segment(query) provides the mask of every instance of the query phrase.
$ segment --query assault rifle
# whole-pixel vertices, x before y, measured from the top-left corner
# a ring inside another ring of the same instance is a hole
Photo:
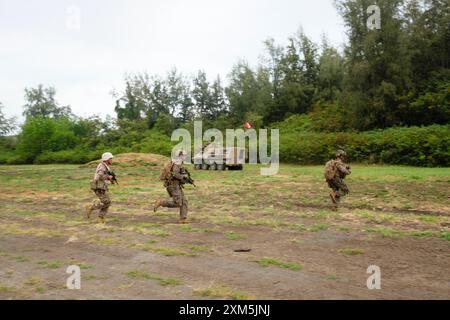
[[[109,172],[108,170],[108,175],[113,177],[112,178],[111,180],[110,180],[112,184],[120,185],[119,184],[117,178],[117,176],[114,171],[110,170]]]
[[[183,167],[182,169],[181,167],[181,174],[184,174],[185,176],[184,182],[188,184],[190,184],[194,186],[195,188],[196,186],[194,180],[192,178],[190,173],[187,169]]]

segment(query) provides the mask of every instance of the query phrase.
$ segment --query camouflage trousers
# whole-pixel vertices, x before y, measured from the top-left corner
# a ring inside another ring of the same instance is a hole
[[[111,199],[108,191],[106,190],[96,190],[95,193],[99,200],[95,200],[92,206],[93,211],[94,210],[100,210],[99,213],[99,217],[105,217],[111,204]]]
[[[184,195],[183,189],[182,189],[180,185],[167,185],[166,189],[171,199],[162,201],[161,205],[162,207],[173,208],[180,208],[180,217],[181,219],[185,219],[187,218],[188,210],[188,202]]]
[[[346,184],[343,179],[335,179],[331,180],[327,180],[328,184],[329,187],[334,191],[336,200],[339,203],[341,197],[342,197],[348,194],[349,192],[348,186]]]

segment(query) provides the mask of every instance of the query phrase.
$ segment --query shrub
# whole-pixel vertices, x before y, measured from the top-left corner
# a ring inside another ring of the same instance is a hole
[[[17,154],[21,156],[27,163],[31,163],[40,155],[45,152],[66,150],[74,148],[77,144],[78,140],[73,131],[73,124],[72,120],[65,118],[56,119],[40,117],[30,117],[22,127],[22,131],[19,137],[19,141],[17,147]]]
[[[9,150],[10,151],[1,151],[0,154],[0,164],[5,164],[9,165],[18,164],[26,164],[27,162],[27,160],[21,156],[17,154],[13,151]]]
[[[67,163],[78,164],[83,164],[95,160],[99,158],[98,152],[93,151],[89,151],[81,149],[76,149],[72,150],[65,150],[54,152],[47,151],[41,154],[35,159],[34,163],[39,164],[56,164],[54,163],[63,164]]]
[[[137,152],[161,154],[161,155],[170,156],[173,146],[177,143],[171,141],[169,137],[159,132],[153,130],[148,132],[146,136],[142,141],[137,144],[137,148],[138,148]]]
[[[419,166],[450,166],[450,126],[433,125],[426,127],[405,127],[357,133],[325,133],[303,132],[280,132],[280,161],[307,164],[322,164],[333,156],[336,149],[341,148],[347,151],[349,155],[349,160],[358,162],[396,164]]]

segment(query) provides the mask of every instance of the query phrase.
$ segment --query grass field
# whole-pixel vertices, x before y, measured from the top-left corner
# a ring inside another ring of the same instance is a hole
[[[198,187],[186,186],[185,192],[189,202],[190,225],[178,225],[178,210],[162,209],[155,214],[151,209],[155,199],[166,196],[158,177],[157,167],[117,169],[121,185],[111,187],[113,203],[105,226],[97,224],[95,219],[86,220],[83,207],[95,198],[88,188],[93,169],[69,165],[45,166],[0,166],[0,298],[68,299],[337,299],[367,298],[372,299],[450,299],[450,169],[354,165],[348,184],[351,192],[337,212],[331,210],[327,187],[323,180],[323,167],[282,165],[278,176],[259,176],[259,166],[246,166],[243,171],[212,172],[192,171]],[[367,268],[371,265],[380,266],[382,274],[382,290],[370,290],[366,288]],[[66,289],[67,267],[74,264],[81,267],[82,290]],[[252,249],[248,252],[234,252],[241,249]]]

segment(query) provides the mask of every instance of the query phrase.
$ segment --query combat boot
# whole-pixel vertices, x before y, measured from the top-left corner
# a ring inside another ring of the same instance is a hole
[[[334,191],[333,191],[329,194],[332,201],[336,206],[337,204],[338,203],[336,199],[336,195]]]
[[[161,208],[162,202],[162,200],[156,200],[154,204],[154,209],[153,207],[154,212],[157,212],[157,210],[160,206]]]
[[[179,223],[182,224],[189,224],[189,222],[187,218],[180,218]]]
[[[107,223],[106,222],[105,217],[101,216],[99,216],[98,219],[98,223],[103,224]]]
[[[91,215],[93,211],[92,205],[88,205],[85,207],[86,211],[86,215],[87,219],[90,219]]]

